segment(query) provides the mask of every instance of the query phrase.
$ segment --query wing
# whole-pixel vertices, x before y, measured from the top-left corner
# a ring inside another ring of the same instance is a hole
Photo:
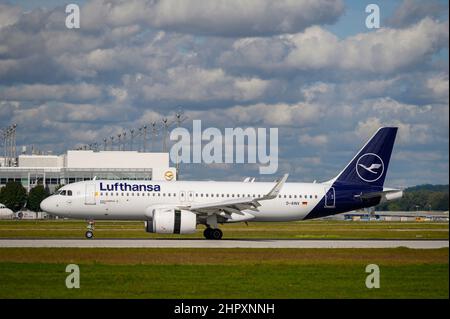
[[[288,178],[288,174],[285,174],[282,179],[277,182],[270,192],[263,196],[258,198],[249,197],[232,199],[231,200],[219,201],[207,203],[202,203],[185,206],[178,208],[189,210],[197,214],[221,214],[223,217],[223,212],[227,215],[234,213],[241,215],[246,215],[241,211],[245,210],[249,210],[258,211],[258,207],[261,206],[260,201],[273,199],[277,197],[281,189]]]

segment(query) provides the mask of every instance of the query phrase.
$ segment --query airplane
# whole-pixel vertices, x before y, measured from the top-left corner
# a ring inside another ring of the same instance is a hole
[[[3,204],[0,203],[0,219],[12,219],[13,217],[13,211],[8,208]]]
[[[196,232],[197,225],[201,224],[206,226],[203,234],[205,238],[217,240],[222,238],[223,232],[219,229],[218,224],[238,222],[277,222],[296,221],[313,219],[374,206],[380,203],[401,198],[403,194],[402,190],[383,187],[398,127],[381,127],[377,131],[337,176],[330,180],[320,183],[286,183],[287,174],[275,182],[251,182],[247,179],[241,182],[191,181],[121,180],[94,180],[78,182],[63,186],[54,194],[41,202],[41,209],[50,214],[73,219],[85,219],[88,223],[85,237],[89,239],[94,238],[94,220],[137,220],[144,221],[145,230],[150,233],[169,234],[187,234]]]

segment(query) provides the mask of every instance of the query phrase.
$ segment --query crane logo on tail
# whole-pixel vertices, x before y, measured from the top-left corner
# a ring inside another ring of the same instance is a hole
[[[376,181],[383,175],[384,169],[384,164],[381,158],[377,155],[373,153],[366,153],[359,158],[356,164],[356,171],[358,175],[362,180],[370,183]]]

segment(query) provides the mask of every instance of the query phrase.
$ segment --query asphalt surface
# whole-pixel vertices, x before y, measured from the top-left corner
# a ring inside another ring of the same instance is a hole
[[[90,239],[0,239],[0,248],[22,247],[33,248],[388,248],[405,247],[415,249],[432,249],[449,247],[449,240],[254,240],[250,239],[246,240],[238,240],[228,239],[222,240],[180,239]]]

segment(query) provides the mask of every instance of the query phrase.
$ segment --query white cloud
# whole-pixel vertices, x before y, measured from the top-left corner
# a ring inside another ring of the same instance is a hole
[[[432,17],[437,18],[446,13],[448,14],[448,5],[439,2],[435,0],[422,1],[420,0],[404,0],[397,8],[392,16],[387,19],[387,21],[391,26],[396,27],[404,27],[410,25],[419,21],[425,17]]]
[[[322,146],[327,144],[328,143],[328,139],[327,135],[324,135],[324,134],[312,136],[308,134],[304,134],[306,135],[301,135],[298,140],[300,144],[308,145],[313,146]]]
[[[96,99],[102,97],[102,91],[99,86],[85,83],[81,83],[77,84],[67,84],[57,85],[37,84],[33,84],[7,87],[3,89],[0,88],[0,99],[10,100],[51,101],[62,101],[66,100],[77,101],[83,101]]]
[[[223,100],[248,101],[263,97],[271,82],[254,77],[234,77],[227,74],[224,70],[219,68],[207,69],[191,66],[184,67],[180,66],[169,69],[159,77],[154,77],[142,76],[138,81],[130,83],[135,89],[141,91],[143,98],[148,101],[161,100],[177,100],[200,101]]]
[[[223,65],[250,67],[267,71],[275,71],[290,72],[294,69],[299,70],[319,70],[323,69],[364,72],[379,74],[387,74],[402,70],[428,61],[432,54],[448,46],[448,22],[441,23],[427,18],[410,28],[398,30],[398,29],[383,28],[375,32],[363,33],[341,40],[330,32],[318,26],[314,26],[307,29],[302,33],[265,38],[241,39],[236,41],[232,50],[223,53],[220,60]]]
[[[9,26],[14,25],[19,19],[22,12],[21,8],[19,7],[2,4],[0,4],[0,29]]]
[[[115,27],[133,24],[144,24],[160,29],[185,33],[234,37],[241,36],[268,35],[298,32],[309,26],[317,24],[330,24],[335,22],[345,9],[342,0],[281,0],[277,1],[259,0],[240,1],[236,0],[218,0],[214,1],[188,0],[179,1],[169,0],[152,1],[146,0],[118,1],[94,0],[88,2],[82,7],[83,27],[90,29],[101,29],[106,25]]]

